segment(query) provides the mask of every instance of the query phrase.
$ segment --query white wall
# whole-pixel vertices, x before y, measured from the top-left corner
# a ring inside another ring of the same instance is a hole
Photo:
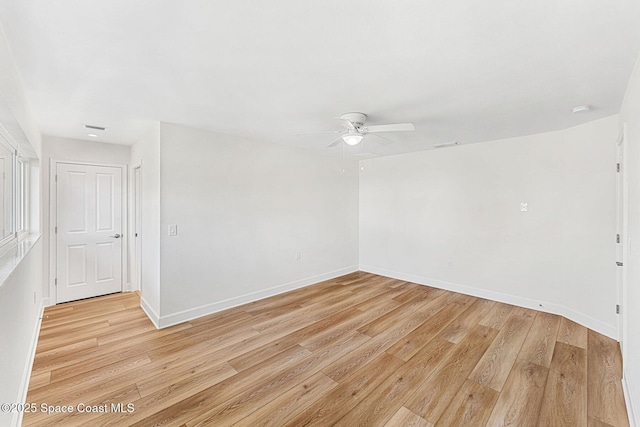
[[[0,286],[0,403],[17,403],[25,398],[32,357],[35,347],[42,303],[43,278],[42,273],[42,255],[43,243],[41,238],[30,249]],[[38,231],[41,218],[39,214],[39,204],[33,202],[39,199],[39,167],[37,158],[41,151],[41,140],[36,123],[29,107],[15,63],[3,32],[0,27],[0,124],[9,132],[24,154],[32,158],[31,179],[32,212],[31,219],[34,231]],[[17,413],[0,412],[0,426],[18,425],[19,416]],[[26,242],[22,242],[17,249],[6,254],[0,261],[3,266],[13,265],[16,259],[8,260],[9,256],[22,253]],[[33,236],[30,240],[35,240],[38,236]]]
[[[34,117],[29,106],[23,87],[21,78],[18,72],[12,53],[1,26],[0,27],[0,125],[4,126],[16,141],[23,152],[30,157],[39,157],[41,148],[41,137]]]
[[[131,147],[131,166],[141,164],[141,230],[140,237],[142,241],[141,255],[142,259],[141,272],[142,279],[141,288],[141,305],[155,324],[159,326],[160,308],[160,124],[156,123],[142,138]]]
[[[131,147],[127,146],[69,139],[49,136],[44,136],[42,144],[41,171],[42,209],[44,219],[42,223],[42,228],[44,248],[44,257],[45,261],[44,268],[45,287],[44,292],[45,297],[49,298],[50,272],[50,229],[49,219],[50,207],[50,165],[51,159],[65,161],[126,165],[130,162]]]
[[[625,155],[628,189],[628,254],[625,265],[627,272],[627,293],[624,306],[622,311],[626,321],[626,335],[623,342],[625,384],[628,404],[634,402],[633,408],[628,406],[635,420],[636,425],[640,426],[640,277],[640,55],[629,83],[621,111],[621,122],[627,124],[627,150]]]
[[[363,170],[360,177],[360,261],[361,269],[490,298],[561,313],[609,336],[616,336],[615,203],[615,164],[618,117],[614,116],[562,131],[362,161]],[[528,202],[528,212],[520,212],[520,202]]]
[[[161,318],[165,325],[340,275],[358,269],[358,185],[357,162],[348,162],[347,171],[343,173],[341,160],[310,152],[162,123],[161,129]],[[178,236],[167,237],[168,224],[177,224]],[[295,260],[296,251],[301,253],[301,260]]]
[[[35,350],[36,335],[41,311],[41,290],[42,238],[31,249],[26,256],[0,288],[0,345],[0,384],[0,403],[19,403],[25,396],[28,382],[28,376],[31,370],[32,355]],[[7,426],[12,424],[11,420],[16,419],[17,413],[5,413],[3,410],[0,414],[0,425]]]
[[[35,350],[42,297],[42,277],[41,272],[43,243],[41,238],[31,249],[9,277],[0,287],[0,366],[0,403],[17,403],[22,401],[25,397],[28,384],[28,377],[31,370],[32,355]],[[5,426],[13,425],[18,415],[17,413],[5,413],[3,410],[0,414],[0,425]]]

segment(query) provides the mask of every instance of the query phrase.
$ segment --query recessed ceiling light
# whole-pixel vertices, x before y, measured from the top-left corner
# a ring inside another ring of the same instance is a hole
[[[86,124],[83,124],[84,127],[88,129],[98,130],[102,131],[106,130],[106,127],[99,126]]]
[[[91,133],[87,135],[90,137],[92,137],[97,138],[98,136],[98,135]]]
[[[590,105],[581,105],[573,108],[572,111],[573,113],[588,112],[592,110],[594,108]]]

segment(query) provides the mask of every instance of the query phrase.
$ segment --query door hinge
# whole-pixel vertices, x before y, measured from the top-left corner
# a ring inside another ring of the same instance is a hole
[[[56,173],[55,178],[55,179],[56,184],[58,180],[58,176]]]
[[[54,231],[56,235],[58,231],[58,230],[57,226],[55,226],[55,230]]]
[[[616,314],[620,314],[620,305],[616,305]]]
[[[57,278],[55,278],[54,281],[54,285],[57,286]]]
[[[616,234],[616,243],[620,243],[620,234]]]
[[[618,172],[620,172],[620,163],[617,163],[616,166],[616,172],[620,173]]]

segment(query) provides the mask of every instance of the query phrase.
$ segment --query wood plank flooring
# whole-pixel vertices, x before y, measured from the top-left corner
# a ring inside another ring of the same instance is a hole
[[[48,307],[44,315],[27,398],[38,410],[24,415],[24,426],[174,425],[179,426],[412,426],[629,426],[621,385],[621,359],[617,342],[558,316],[365,273],[358,272],[157,331],[139,307],[137,293],[117,294]],[[70,412],[42,413],[43,403],[59,411],[71,405]]]

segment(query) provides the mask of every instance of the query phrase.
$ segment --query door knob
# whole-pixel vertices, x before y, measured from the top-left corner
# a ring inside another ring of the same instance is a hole
[[[117,238],[116,239],[121,237],[121,236],[120,234],[116,234],[112,236],[109,237]]]

